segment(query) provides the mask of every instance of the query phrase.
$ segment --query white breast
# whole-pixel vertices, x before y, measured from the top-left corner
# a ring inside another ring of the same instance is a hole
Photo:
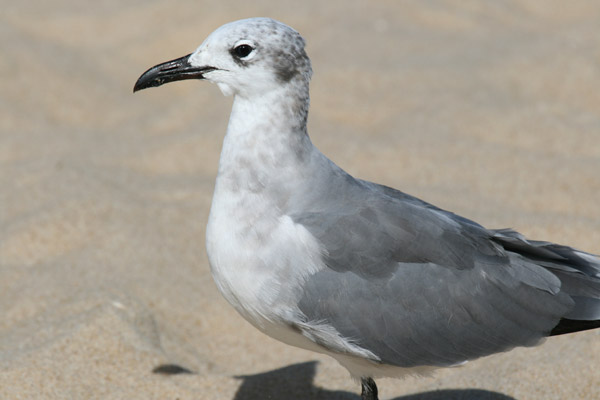
[[[217,186],[207,228],[207,251],[213,276],[218,287],[224,296],[242,316],[262,330],[267,322],[273,322],[285,319],[288,314],[296,312],[297,299],[300,295],[301,285],[306,277],[322,268],[319,244],[303,226],[295,223],[289,216],[285,215],[261,195],[246,193],[242,196]]]

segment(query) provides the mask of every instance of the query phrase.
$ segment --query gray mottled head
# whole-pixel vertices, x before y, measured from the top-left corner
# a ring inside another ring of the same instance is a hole
[[[298,32],[284,24],[269,18],[252,18],[233,22],[222,26],[212,33],[189,58],[190,65],[200,68],[211,67],[208,72],[203,73],[203,78],[217,84],[225,95],[237,94],[243,96],[261,95],[265,92],[294,80],[308,81],[312,73],[309,59],[304,50],[305,41]]]
[[[309,83],[312,73],[310,61],[304,50],[305,41],[297,31],[282,23],[269,18],[251,18],[228,23],[215,30],[198,48],[194,53],[156,65],[142,74],[134,86],[134,92],[147,88],[160,86],[166,83],[188,79],[201,79],[216,83],[225,95],[235,95],[249,100],[264,97],[275,98],[278,105],[303,127],[307,117],[309,100]]]

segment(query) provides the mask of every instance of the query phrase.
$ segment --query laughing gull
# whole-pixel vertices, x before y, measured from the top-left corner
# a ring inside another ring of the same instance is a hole
[[[440,367],[457,366],[474,359],[520,346],[533,346],[545,337],[600,327],[600,257],[562,245],[530,240],[510,229],[492,230],[397,190],[350,176],[315,148],[307,133],[311,63],[304,50],[305,41],[295,30],[270,18],[252,18],[226,24],[212,33],[193,54],[155,66],[144,73],[135,84],[134,91],[186,79],[201,79],[216,83],[225,95],[234,95],[233,107],[223,145],[206,235],[207,251],[213,277],[222,294],[245,319],[268,335],[288,344],[330,355],[349,370],[352,377],[362,382],[362,400],[377,400],[377,387],[373,378],[426,373]]]

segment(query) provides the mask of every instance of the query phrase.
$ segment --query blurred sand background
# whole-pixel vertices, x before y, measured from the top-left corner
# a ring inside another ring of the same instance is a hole
[[[315,145],[353,175],[393,186],[494,228],[512,227],[533,238],[551,240],[600,254],[600,2],[588,1],[280,1],[173,1],[107,0],[95,1],[2,1],[0,20],[0,399],[329,399],[358,400],[359,387],[332,359],[278,343],[253,329],[221,298],[210,276],[204,244],[204,232],[231,99],[222,97],[216,86],[187,80],[132,95],[133,83],[148,67],[192,52],[218,25],[250,16],[273,16],[303,33],[314,70],[309,131]],[[401,400],[483,399],[600,399],[600,334],[589,332],[549,339],[541,348],[521,349],[469,363],[465,367],[440,371],[433,378],[379,381],[381,398]],[[155,366],[174,363],[192,373],[170,375],[152,373]]]

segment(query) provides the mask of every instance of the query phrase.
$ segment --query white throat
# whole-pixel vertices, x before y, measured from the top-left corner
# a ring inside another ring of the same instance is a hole
[[[263,196],[270,192],[278,192],[287,186],[285,182],[291,179],[298,179],[298,175],[303,169],[300,164],[306,162],[314,148],[306,132],[306,111],[308,107],[308,95],[305,99],[290,95],[290,86],[284,86],[260,96],[249,98],[235,96],[227,132],[224,141],[219,166],[215,195],[220,195],[222,190],[232,193],[249,195],[259,193]]]
[[[207,251],[213,275],[220,290],[228,301],[248,320],[259,327],[290,312],[286,306],[276,306],[294,303],[281,298],[296,295],[288,291],[282,292],[274,277],[280,274],[288,280],[301,280],[302,273],[310,273],[318,268],[317,264],[300,268],[295,263],[302,258],[301,254],[321,254],[318,245],[305,229],[296,225],[289,216],[289,204],[310,175],[312,161],[318,153],[307,136],[304,117],[300,119],[292,97],[283,88],[258,98],[248,99],[239,96],[235,98],[227,132],[223,145],[216,184],[207,229]]]

